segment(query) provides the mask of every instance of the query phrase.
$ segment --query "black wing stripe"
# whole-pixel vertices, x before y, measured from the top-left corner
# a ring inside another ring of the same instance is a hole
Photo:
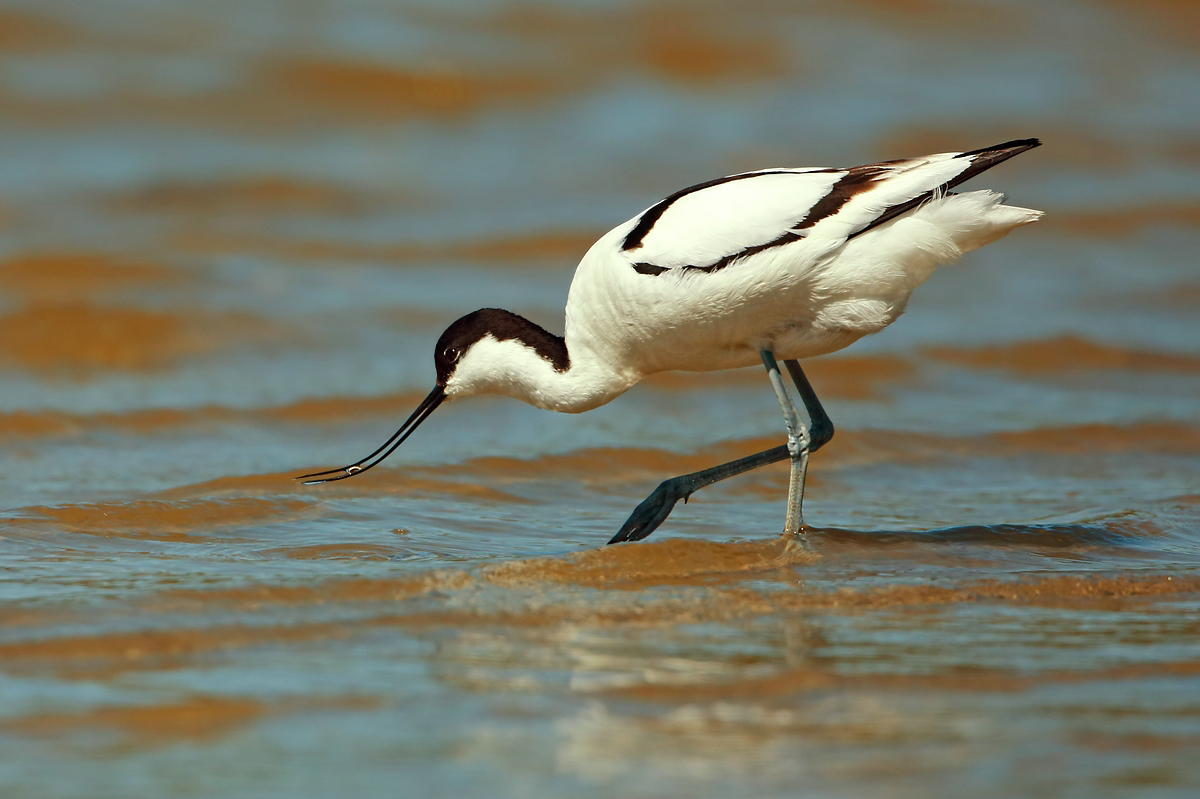
[[[714,179],[682,189],[668,196],[644,212],[632,230],[627,235],[621,245],[623,251],[633,250],[642,246],[645,237],[670,206],[682,197],[695,192],[733,181],[771,174],[795,174],[798,170],[770,170],[759,172],[745,173]],[[831,172],[842,171],[836,169],[816,169],[811,172]]]
[[[831,188],[829,192],[813,206],[802,220],[774,240],[747,248],[726,256],[708,266],[686,266],[674,268],[678,271],[716,272],[743,258],[804,238],[806,229],[834,215],[855,196],[870,189],[889,171],[888,167],[903,161],[889,161],[856,167],[847,170],[833,169],[812,170],[816,172],[847,172]],[[960,174],[942,184],[913,198],[889,207],[863,228],[847,236],[848,240],[919,206],[937,194],[944,193],[995,165],[1041,144],[1040,140],[1034,138],[1013,141],[959,154],[955,158],[969,158],[972,162]],[[646,211],[625,239],[622,248],[626,250],[638,248],[655,223],[673,202],[689,193],[734,180],[765,174],[787,174],[785,170],[729,176],[693,186],[675,193]],[[632,266],[639,274],[657,276],[673,269],[640,261]]]
[[[715,272],[741,259],[775,247],[785,245],[804,237],[803,231],[837,212],[854,196],[872,187],[886,171],[878,165],[866,165],[845,170],[835,169],[818,170],[825,173],[845,171],[845,175],[834,183],[826,195],[813,206],[805,217],[774,240],[749,247],[723,257],[713,264],[706,266],[687,265],[679,268],[692,271]],[[643,262],[634,264],[634,268],[639,274],[658,275],[669,268]],[[639,222],[639,226],[654,209],[650,209]],[[726,182],[726,178],[712,183]],[[756,174],[781,174],[776,172]]]
[[[660,266],[644,262],[632,264],[634,269],[640,274],[655,276],[671,271],[696,271],[710,273],[718,271],[732,264],[738,260],[772,248],[788,244],[804,238],[804,234],[793,231],[786,231],[782,235],[771,241],[743,249],[737,252],[723,257],[715,263],[705,266],[687,265],[673,268]]]
[[[889,207],[871,222],[861,229],[849,235],[847,240],[861,234],[917,207],[939,193],[944,193],[986,170],[1016,155],[1040,145],[1042,141],[1035,139],[1016,140],[993,146],[959,154],[955,158],[969,158],[973,161],[963,172],[946,182],[909,200]]]
[[[645,262],[633,263],[634,270],[640,274],[647,275],[656,276],[668,271],[668,267],[659,266]]]
[[[803,238],[803,234],[791,231],[787,231],[777,238],[769,242],[746,248],[736,253],[726,256],[709,266],[686,266],[682,269],[711,273],[720,270],[742,258],[776,247],[791,243]]]
[[[866,165],[852,168],[832,186],[829,192],[811,208],[808,214],[802,220],[792,227],[793,230],[804,230],[811,227],[820,221],[834,215],[851,199],[858,194],[874,186],[877,181],[887,170],[878,165]]]
[[[867,165],[844,170],[832,169],[820,170],[824,172],[847,172],[844,176],[836,181],[824,197],[814,204],[807,215],[790,229],[775,239],[762,244],[752,246],[723,257],[711,265],[703,266],[686,265],[679,269],[711,273],[720,270],[741,259],[769,249],[791,243],[804,237],[804,231],[818,222],[835,214],[854,196],[873,187],[877,180],[888,171],[880,165]],[[669,268],[645,262],[634,264],[634,268],[639,274],[658,275]],[[775,173],[755,173],[760,174],[779,174]]]

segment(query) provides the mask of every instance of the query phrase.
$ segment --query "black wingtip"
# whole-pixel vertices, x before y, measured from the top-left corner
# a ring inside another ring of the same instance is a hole
[[[870,223],[861,229],[852,233],[848,238],[853,238],[875,228],[908,211],[919,206],[938,193],[944,193],[992,167],[1028,150],[1041,145],[1041,140],[1036,138],[1015,140],[958,154],[952,158],[966,158],[969,162],[959,174],[932,190],[923,193],[909,200],[897,204],[887,209]]]
[[[1012,155],[1040,146],[1043,142],[1037,138],[1028,138],[1010,141],[958,154],[958,158],[969,158],[981,155],[1005,152],[1011,152]]]

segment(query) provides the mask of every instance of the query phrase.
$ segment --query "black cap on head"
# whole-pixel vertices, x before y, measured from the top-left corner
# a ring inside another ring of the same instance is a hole
[[[569,358],[564,340],[523,317],[502,309],[485,308],[475,311],[458,319],[447,328],[437,342],[434,355],[438,385],[444,386],[464,353],[476,342],[488,335],[499,341],[516,340],[528,347],[550,363],[558,371],[565,371],[569,366]]]

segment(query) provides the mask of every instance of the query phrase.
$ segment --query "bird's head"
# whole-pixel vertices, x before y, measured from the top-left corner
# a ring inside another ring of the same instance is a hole
[[[306,485],[342,480],[364,472],[386,459],[426,419],[445,401],[485,393],[502,393],[528,400],[522,382],[531,369],[538,367],[564,371],[569,364],[564,341],[524,318],[502,309],[481,309],[458,319],[443,332],[434,350],[436,385],[404,423],[382,446],[366,457],[345,467],[301,476]]]

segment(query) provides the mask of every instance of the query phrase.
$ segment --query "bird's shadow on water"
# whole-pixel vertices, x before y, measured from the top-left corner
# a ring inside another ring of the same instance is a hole
[[[1043,548],[1066,548],[1101,545],[1120,547],[1131,546],[1136,540],[1132,537],[1104,526],[1077,524],[1028,525],[1004,523],[991,524],[975,524],[927,530],[859,530],[840,528],[809,528],[806,534],[812,539],[834,545],[842,544],[866,547],[879,547],[909,544],[966,544],[988,546],[1021,546]]]
[[[1091,569],[1098,561],[1143,560],[1150,556],[1140,551],[1135,537],[1105,524],[1057,524],[1025,525],[1007,524],[969,525],[921,531],[894,530],[872,531],[836,528],[809,528],[801,535],[748,536],[721,541],[706,537],[662,535],[648,540],[505,561],[483,567],[488,582],[503,585],[524,585],[530,581],[560,583],[577,587],[646,587],[670,585],[710,586],[780,574],[806,574],[810,568],[840,572],[848,563],[862,569],[867,561],[879,558],[908,560],[916,568],[930,565],[1011,569],[1058,568],[1069,562],[1086,562]]]
[[[1065,560],[1114,558],[1143,560],[1161,557],[1177,560],[1184,554],[1172,535],[1143,518],[1115,517],[1110,519],[1072,523],[1021,524],[1009,523],[972,524],[925,530],[863,530],[829,527],[809,527],[805,536],[814,551],[827,554],[905,549],[964,550],[1016,553],[1021,552],[1034,556],[1043,555]],[[1186,560],[1196,560],[1196,553],[1191,553]]]

